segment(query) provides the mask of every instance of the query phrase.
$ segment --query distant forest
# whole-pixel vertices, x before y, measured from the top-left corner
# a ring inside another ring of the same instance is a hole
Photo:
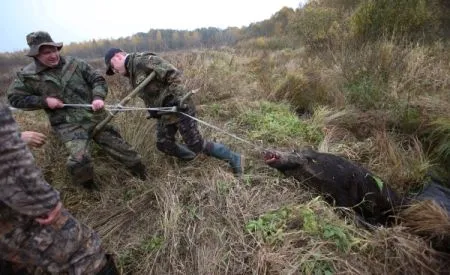
[[[202,28],[191,31],[164,29],[151,29],[146,33],[142,32],[116,39],[97,39],[64,45],[62,54],[75,56],[86,59],[101,58],[109,47],[115,47],[130,51],[152,51],[156,53],[175,50],[184,50],[198,48],[215,48],[225,46],[229,46],[242,49],[265,49],[274,50],[286,48],[296,48],[305,45],[318,48],[325,47],[347,32],[368,41],[373,36],[394,34],[406,34],[413,39],[419,39],[433,41],[450,35],[450,0],[398,0],[394,3],[389,0],[310,0],[306,5],[293,9],[286,7],[277,12],[270,18],[261,22],[253,23],[246,27],[221,29],[215,28]],[[30,62],[29,58],[25,56],[25,51],[9,53],[0,53],[0,73],[4,73]],[[347,19],[349,14],[353,14],[350,23]]]
[[[234,27],[225,29],[211,28],[202,28],[191,31],[164,29],[151,29],[147,33],[141,32],[132,35],[128,37],[123,37],[116,39],[92,39],[92,40],[64,45],[62,54],[75,56],[87,59],[102,57],[107,49],[111,47],[115,47],[123,49],[127,51],[148,51],[159,52],[190,49],[197,48],[207,48],[236,45],[239,41],[246,40],[253,37],[281,35],[287,32],[286,27],[289,21],[289,18],[295,14],[295,10],[288,8],[284,8],[276,13],[271,19],[252,24],[247,27],[239,28]],[[19,51],[17,52],[0,54],[0,71],[4,71],[5,67],[10,67],[16,65],[23,65],[29,63],[30,59],[25,56],[26,51]]]

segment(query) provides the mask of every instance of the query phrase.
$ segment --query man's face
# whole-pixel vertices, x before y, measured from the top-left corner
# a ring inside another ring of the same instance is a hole
[[[110,64],[111,62],[111,69],[112,69],[114,73],[118,73],[122,75],[125,75],[126,73],[125,60],[125,56],[121,53],[116,53],[111,59]]]
[[[58,65],[60,60],[60,54],[58,48],[53,46],[43,46],[39,48],[39,53],[36,57],[41,63],[48,67],[54,67]]]

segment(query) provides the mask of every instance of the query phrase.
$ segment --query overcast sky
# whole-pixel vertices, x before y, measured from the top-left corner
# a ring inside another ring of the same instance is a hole
[[[223,29],[232,26],[238,27],[247,26],[252,23],[268,19],[283,7],[296,8],[307,0],[169,0],[163,1],[139,0],[2,0],[0,11],[0,52],[21,50],[28,48],[25,37],[28,33],[39,30],[48,31],[56,42],[70,43],[102,38],[116,38],[128,36],[138,32],[147,32],[151,29],[167,29],[190,30],[205,27],[215,27]]]

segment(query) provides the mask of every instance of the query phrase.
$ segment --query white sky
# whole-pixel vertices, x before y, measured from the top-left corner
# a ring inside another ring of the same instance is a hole
[[[268,19],[283,7],[296,8],[307,0],[174,0],[161,0],[157,1],[147,0],[8,0],[3,0],[0,9],[0,52],[21,50],[28,48],[25,37],[28,33],[39,30],[48,31],[56,42],[70,43],[102,38],[116,38],[128,36],[138,32],[147,32],[151,29],[167,29],[190,30],[205,27],[227,28],[232,26],[239,27],[247,26],[252,23]]]

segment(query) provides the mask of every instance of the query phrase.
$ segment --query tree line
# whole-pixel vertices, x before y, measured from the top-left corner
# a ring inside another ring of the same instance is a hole
[[[102,57],[109,47],[117,47],[127,51],[149,51],[158,52],[227,46],[249,49],[260,48],[274,50],[289,47],[294,48],[302,46],[313,48],[327,47],[331,43],[344,37],[353,37],[359,41],[376,39],[381,36],[392,36],[429,41],[434,41],[450,36],[450,30],[450,1],[446,0],[332,0],[310,0],[308,3],[295,9],[284,7],[269,19],[253,23],[243,28],[231,27],[226,29],[212,28],[200,28],[192,31],[165,29],[152,29],[147,32],[140,32],[127,37],[123,37],[116,39],[97,39],[64,45],[63,54],[89,59]],[[0,73],[8,72],[13,68],[27,64],[31,60],[25,56],[26,50],[12,53],[0,53]]]

